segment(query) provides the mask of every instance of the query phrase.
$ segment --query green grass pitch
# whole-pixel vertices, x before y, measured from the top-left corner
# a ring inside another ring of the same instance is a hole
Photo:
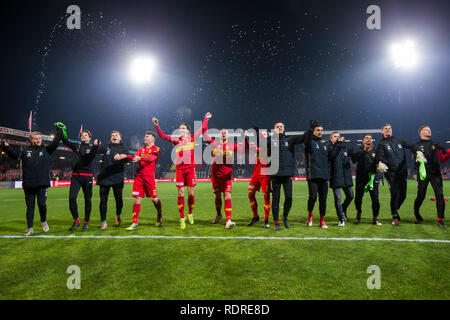
[[[449,243],[423,243],[419,242],[241,239],[114,238],[61,238],[49,239],[31,237],[15,239],[0,238],[0,299],[395,299],[450,299]],[[68,187],[48,189],[48,221],[50,228],[48,235],[104,235],[203,236],[298,237],[438,239],[450,240],[449,229],[437,228],[435,202],[429,201],[434,195],[430,185],[421,212],[426,222],[420,225],[414,224],[413,207],[417,182],[409,180],[408,185],[408,196],[400,211],[402,225],[396,228],[390,224],[388,187],[384,186],[380,191],[381,211],[379,217],[384,226],[378,227],[371,224],[370,196],[365,195],[362,224],[352,224],[355,214],[354,203],[350,206],[348,215],[351,220],[345,228],[338,228],[331,191],[328,196],[327,218],[328,230],[318,228],[318,204],[316,204],[313,227],[306,227],[307,186],[305,182],[294,182],[294,200],[290,215],[291,228],[274,232],[272,219],[270,229],[264,229],[261,222],[251,227],[246,226],[252,216],[247,195],[248,182],[233,182],[233,219],[238,225],[229,231],[224,228],[224,219],[217,225],[210,224],[215,215],[214,202],[210,183],[201,181],[196,188],[195,223],[180,231],[178,223],[177,194],[174,183],[158,183],[158,192],[162,201],[164,224],[162,228],[155,228],[156,212],[150,200],[143,201],[140,217],[140,229],[134,232],[124,230],[131,222],[131,184],[124,188],[123,224],[120,228],[115,226],[115,208],[112,192],[109,200],[107,230],[100,232],[98,187],[94,187],[93,208],[89,230],[69,232],[72,220],[68,207]],[[22,190],[4,189],[0,191],[0,235],[22,235],[26,228],[24,195]],[[81,289],[69,290],[67,286],[67,267],[77,265],[81,271]],[[377,265],[381,272],[381,289],[367,289],[367,267]],[[37,211],[35,217],[34,235],[43,235]],[[81,192],[78,199],[81,219],[84,215],[83,197]],[[444,195],[450,195],[450,182],[444,182]],[[262,195],[258,193],[259,212],[263,215]]]

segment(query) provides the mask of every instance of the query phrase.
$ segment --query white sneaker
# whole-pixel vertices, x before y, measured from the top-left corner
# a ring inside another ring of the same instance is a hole
[[[341,221],[343,222],[339,222],[338,227],[345,227],[345,221]]]
[[[212,222],[212,224],[216,224],[221,220],[223,216],[221,215],[216,215],[216,216]]]
[[[226,224],[225,228],[229,229],[235,226],[236,225],[234,221],[233,223],[231,220],[228,220]]]
[[[27,228],[26,232],[25,232],[24,236],[28,236],[32,234],[33,232],[33,228]]]
[[[42,222],[41,224],[44,232],[48,232],[49,231],[49,227],[47,222],[45,221],[46,222]]]

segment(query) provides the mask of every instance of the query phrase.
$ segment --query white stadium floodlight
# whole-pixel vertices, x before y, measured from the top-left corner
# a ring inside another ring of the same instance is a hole
[[[137,84],[149,84],[152,79],[153,74],[155,73],[157,64],[155,59],[151,57],[147,56],[140,56],[134,58],[131,63],[130,72],[131,79]]]
[[[395,67],[396,68],[407,70],[411,70],[415,68],[419,61],[419,55],[415,41],[409,40],[404,41],[395,43],[390,46],[390,54]]]

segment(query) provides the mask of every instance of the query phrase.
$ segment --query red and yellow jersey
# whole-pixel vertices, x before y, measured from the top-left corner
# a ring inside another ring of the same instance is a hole
[[[154,145],[150,147],[143,147],[138,150],[133,156],[129,156],[131,159],[136,156],[142,157],[140,161],[139,161],[136,173],[136,176],[150,176],[155,177],[155,170],[156,164],[161,152],[159,147]]]
[[[254,166],[254,170],[253,171],[252,176],[260,176],[261,174],[261,168],[266,167],[268,167],[268,164],[262,164],[261,162],[261,158],[262,156],[266,156],[266,149],[263,149],[255,145],[251,145],[249,148],[255,152],[256,150],[256,162]]]
[[[203,122],[202,127],[193,134],[186,137],[177,137],[169,136],[163,133],[159,125],[156,128],[158,135],[163,139],[168,141],[172,143],[175,149],[176,155],[176,169],[183,169],[193,167],[197,165],[195,161],[194,153],[195,141],[200,135],[203,129],[207,122],[207,118],[205,118]]]
[[[196,166],[194,155],[195,139],[194,135],[190,135],[187,137],[179,137],[177,142],[172,142],[174,146],[176,154],[176,169],[183,169]]]
[[[234,154],[239,148],[237,144],[230,142],[219,142],[214,141],[210,143],[214,146],[213,151],[214,160],[212,166],[212,175],[216,177],[224,177],[229,176],[231,179],[232,170],[232,166],[234,162]]]

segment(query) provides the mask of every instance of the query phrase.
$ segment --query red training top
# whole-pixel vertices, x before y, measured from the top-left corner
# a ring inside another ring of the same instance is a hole
[[[150,147],[145,147],[139,148],[137,152],[133,155],[126,156],[130,159],[132,159],[136,156],[142,157],[138,164],[138,167],[136,172],[136,176],[150,176],[155,177],[155,170],[156,164],[161,152],[159,147],[154,145]]]

